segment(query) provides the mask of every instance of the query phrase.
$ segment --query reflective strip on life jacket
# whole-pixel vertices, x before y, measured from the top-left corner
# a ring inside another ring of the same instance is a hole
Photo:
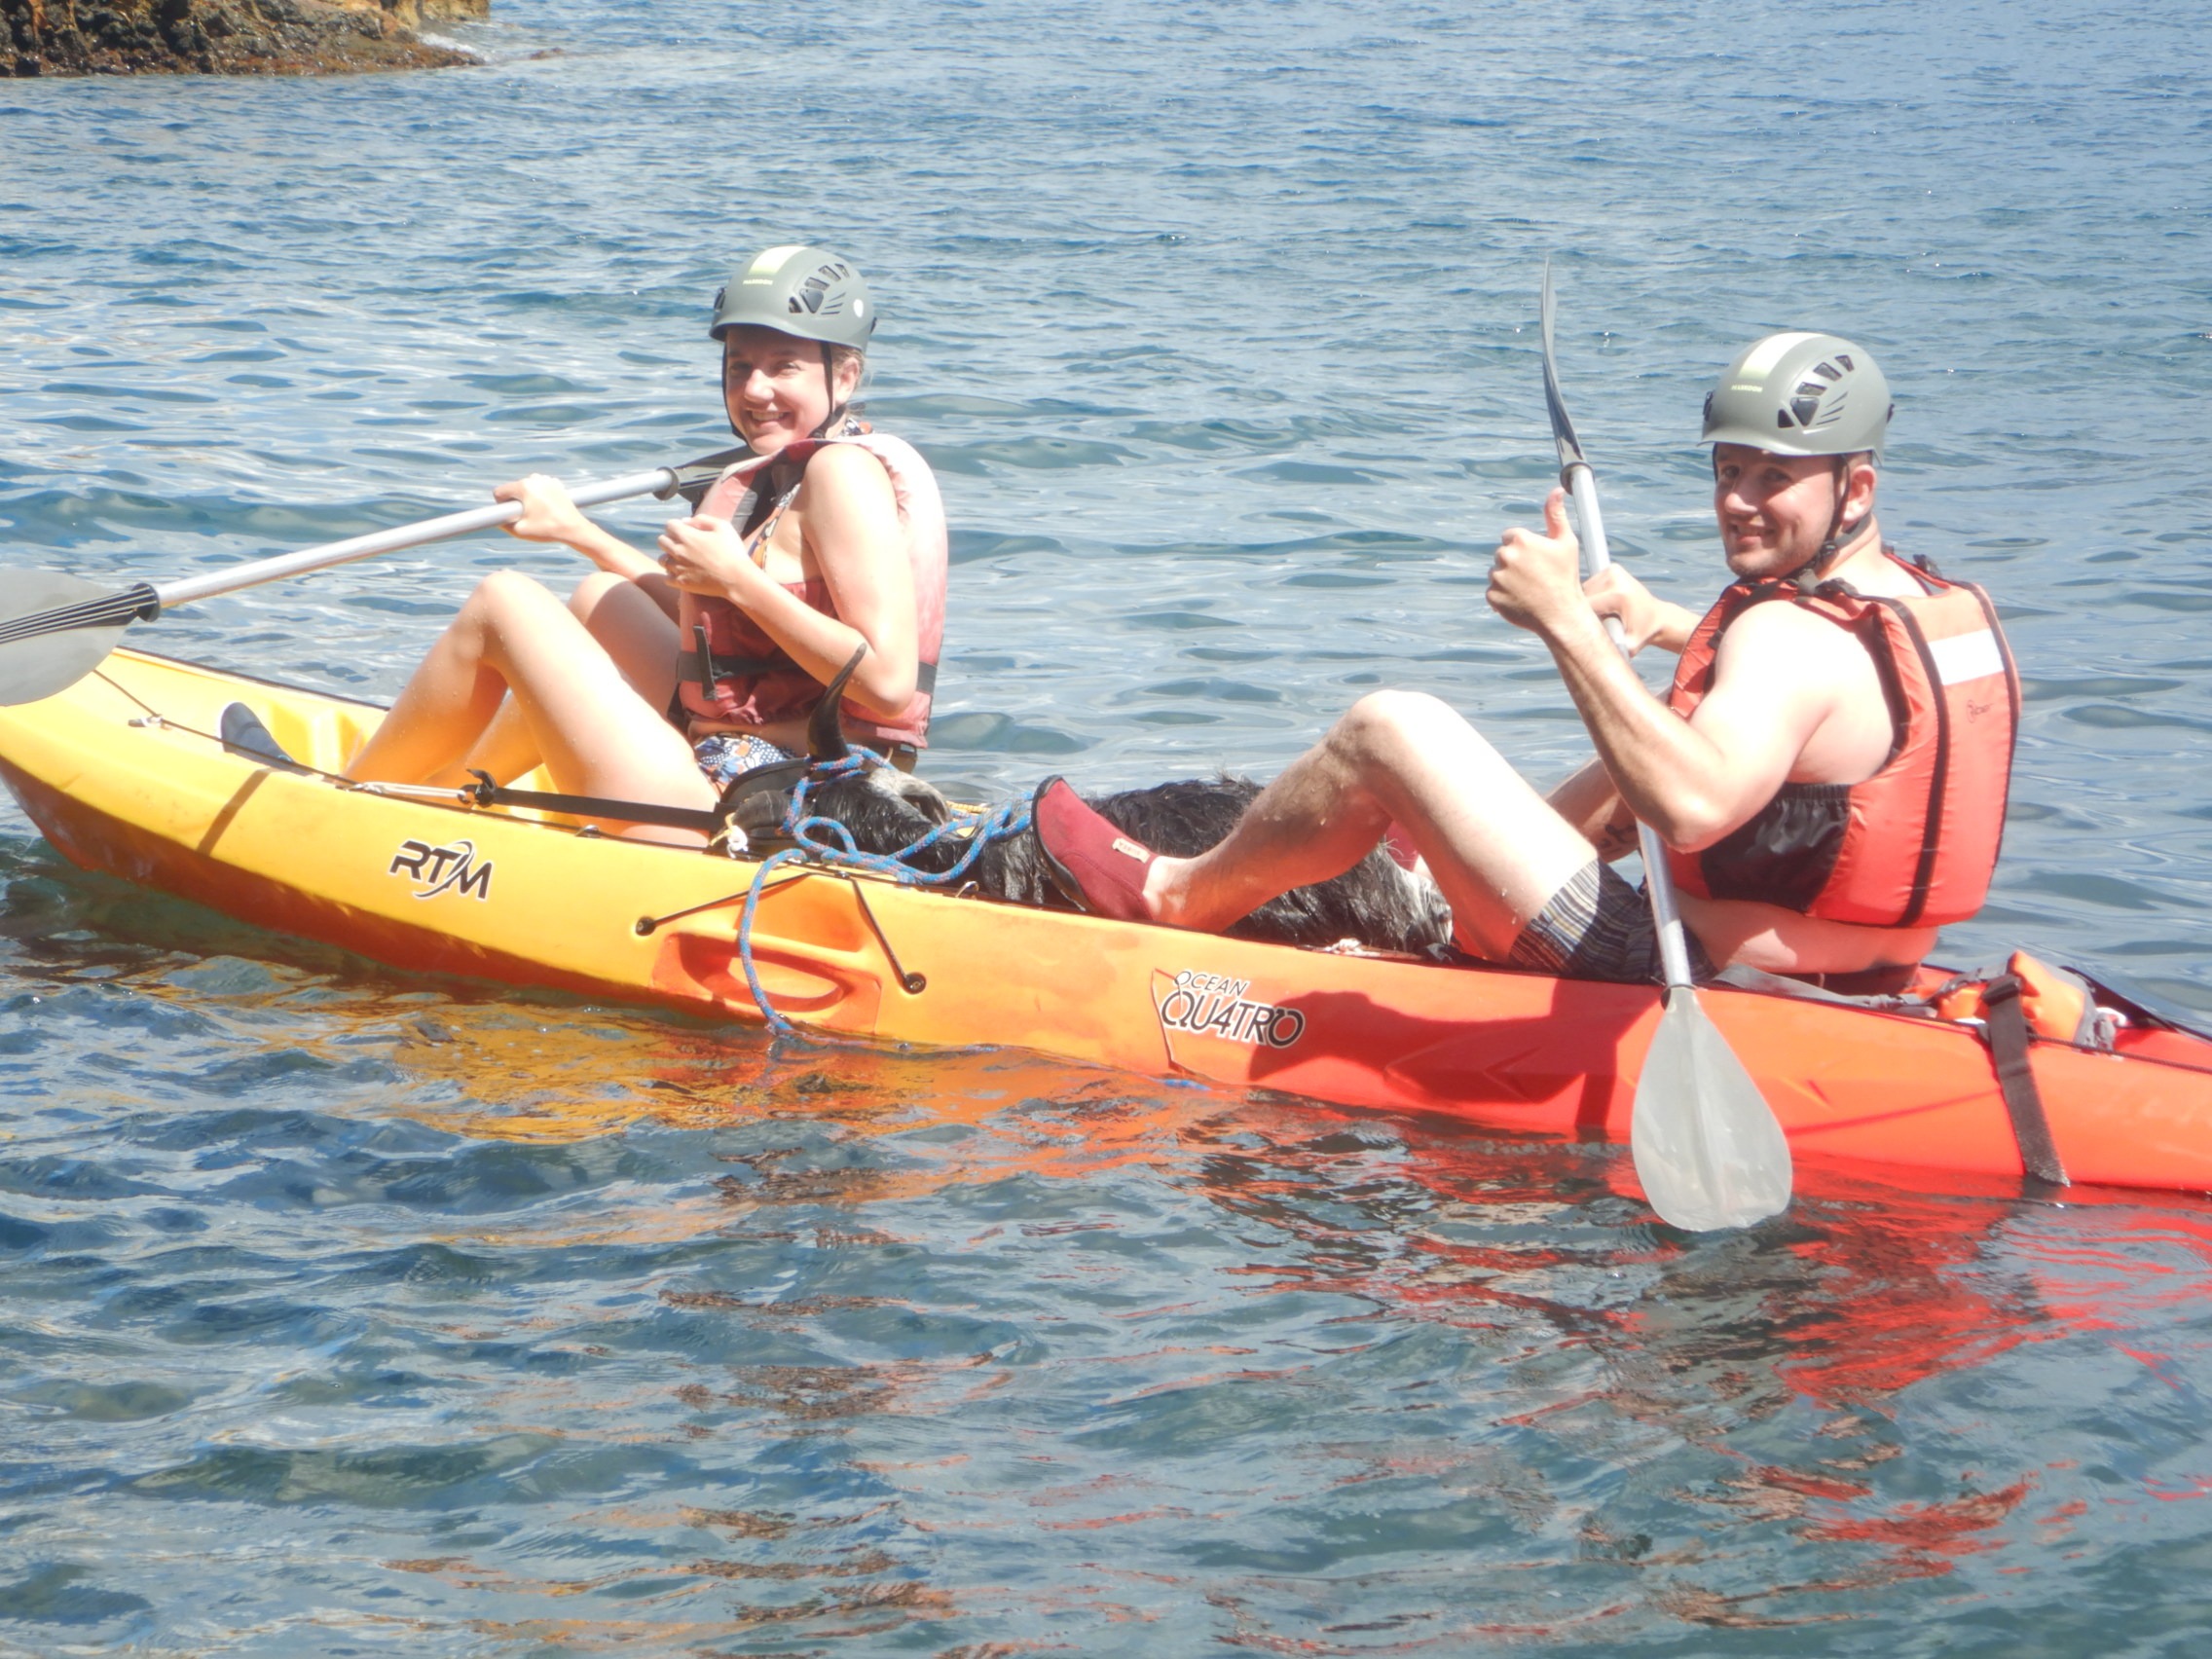
[[[701,498],[697,511],[746,525],[775,461],[795,461],[802,470],[817,451],[830,443],[853,443],[873,454],[889,473],[913,580],[917,616],[918,672],[915,695],[896,720],[876,720],[846,700],[844,719],[849,735],[866,744],[925,746],[942,637],[948,568],[948,535],[939,490],[928,464],[910,445],[895,437],[873,432],[796,441],[773,458],[756,458],[731,466]],[[680,596],[679,697],[685,712],[701,719],[757,725],[808,716],[819,701],[824,687],[740,608],[725,600],[684,593]],[[829,597],[800,592],[801,599],[828,614],[836,614]]]
[[[1869,651],[1889,702],[1895,729],[1892,756],[1872,778],[1851,786],[1787,784],[1750,822],[1697,854],[1672,853],[1670,866],[1680,890],[1707,898],[1759,900],[1827,920],[1899,928],[1943,925],[1972,917],[1985,899],[2000,848],[2019,707],[2018,679],[1993,608],[1983,591],[1906,565],[1884,552],[1928,591],[1909,598],[1861,595],[1842,582],[1828,582],[1807,595],[1786,580],[1736,584],[1724,592],[1691,636],[1667,702],[1687,719],[1711,690],[1720,634],[1753,604],[1788,602],[1851,632]]]

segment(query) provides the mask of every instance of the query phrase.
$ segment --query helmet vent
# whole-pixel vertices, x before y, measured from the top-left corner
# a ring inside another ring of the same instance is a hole
[[[1856,367],[1853,357],[1849,354],[1838,352],[1835,356],[1835,361],[1846,371],[1852,371]]]
[[[1804,396],[1800,395],[1791,401],[1790,408],[1800,425],[1807,426],[1811,425],[1819,410],[1819,396]]]
[[[1777,411],[1776,422],[1778,428],[1787,429],[1793,425],[1790,411],[1785,408]]]
[[[1813,372],[1831,384],[1841,380],[1843,371],[1832,363],[1824,362],[1814,365]]]

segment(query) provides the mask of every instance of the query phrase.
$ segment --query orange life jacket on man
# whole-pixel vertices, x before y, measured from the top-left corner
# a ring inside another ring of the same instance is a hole
[[[1802,592],[1792,579],[1739,583],[1727,589],[1696,628],[1682,655],[1667,704],[1687,719],[1711,690],[1720,635],[1732,621],[1757,603],[1791,603],[1851,632],[1868,650],[1886,692],[1894,724],[1893,753],[1875,776],[1856,785],[1787,783],[1751,820],[1702,852],[1669,856],[1677,889],[1714,900],[1757,900],[1819,918],[1881,927],[1915,928],[1962,921],[1976,913],[1985,899],[2000,848],[2019,708],[2018,679],[1993,606],[1980,587],[1950,581],[1884,553],[1927,591],[1909,598],[1862,595],[1837,580]]]
[[[942,636],[947,581],[948,536],[940,497],[930,467],[909,444],[882,433],[854,433],[793,442],[772,458],[750,459],[727,469],[703,495],[697,511],[730,519],[748,534],[774,516],[796,489],[809,459],[827,443],[855,443],[875,456],[889,473],[913,580],[918,628],[918,668],[916,695],[895,720],[874,720],[847,700],[842,718],[849,736],[876,747],[925,747]],[[685,713],[703,719],[754,725],[808,716],[819,702],[825,687],[740,608],[725,600],[684,592],[680,597],[679,698]],[[833,616],[836,610],[825,583],[817,579],[786,586],[811,608]]]

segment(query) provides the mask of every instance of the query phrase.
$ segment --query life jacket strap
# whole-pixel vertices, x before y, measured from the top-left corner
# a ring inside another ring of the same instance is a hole
[[[706,686],[726,679],[756,676],[779,671],[797,672],[796,665],[788,657],[730,657],[714,655],[704,637],[704,628],[695,629],[696,648],[678,653],[678,672],[681,680]],[[938,678],[938,664],[930,662],[917,664],[916,689],[919,694],[934,695]]]

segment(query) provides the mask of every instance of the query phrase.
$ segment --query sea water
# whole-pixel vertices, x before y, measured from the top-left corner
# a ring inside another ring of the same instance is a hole
[[[2212,1628],[2212,1213],[2192,1198],[2065,1204],[1910,1192],[1871,1171],[1807,1170],[1793,1212],[1753,1234],[1686,1239],[1623,1196],[1625,1153],[1152,1083],[1021,1056],[773,1049],[753,1031],[405,976],[72,870],[10,806],[0,825],[0,1650],[243,1654],[1479,1652],[2186,1654]],[[724,445],[705,306],[732,263],[770,241],[820,240],[859,262],[882,301],[868,412],[931,458],[953,516],[955,567],[932,775],[961,794],[1004,799],[1056,769],[1088,788],[1280,765],[1367,689],[1409,686],[1449,699],[1539,780],[1577,763],[1582,733],[1542,646],[1485,608],[1488,551],[1553,481],[1534,330],[1543,260],[1560,286],[1562,372],[1625,566],[1692,606],[1720,585],[1696,413],[1708,378],[1756,331],[1825,327],[1877,352],[1898,397],[1881,514],[1892,539],[1998,594],[2028,699],[1994,902],[1943,952],[2090,960],[2211,1012],[2212,117],[2201,18],[2156,4],[1269,3],[500,0],[474,70],[352,80],[10,82],[0,95],[0,564],[157,580],[428,515],[534,468],[588,479]],[[473,580],[509,565],[565,584],[578,561],[491,536],[206,602],[145,632],[149,646],[276,679],[387,698]],[[647,545],[660,508],[606,515]]]

